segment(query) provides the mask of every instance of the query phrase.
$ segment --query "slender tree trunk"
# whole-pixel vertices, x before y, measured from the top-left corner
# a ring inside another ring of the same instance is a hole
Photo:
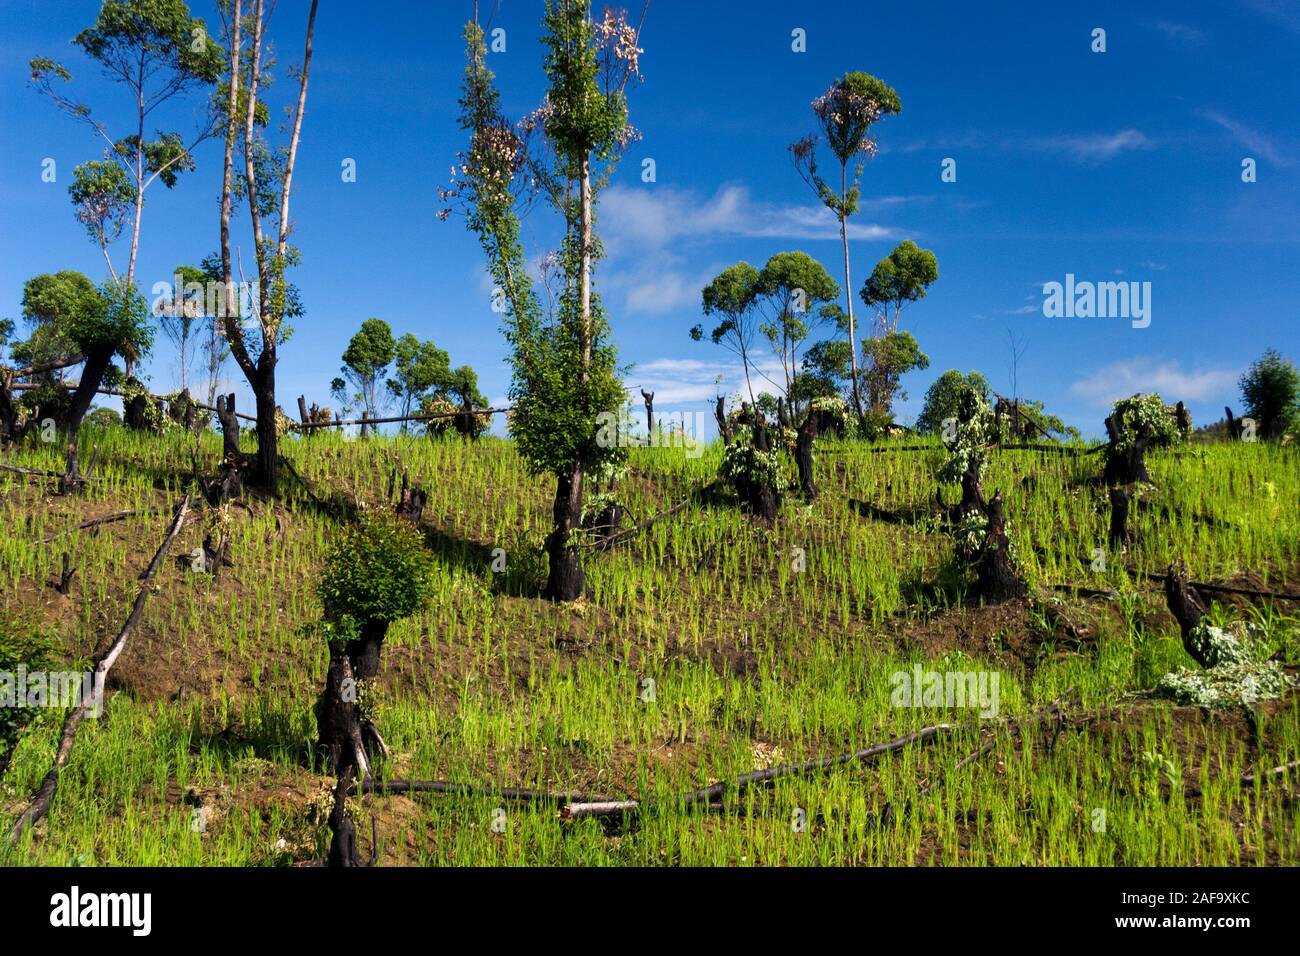
[[[842,165],[841,206],[839,212],[841,237],[844,261],[845,289],[846,299],[849,343],[851,348],[851,372],[852,394],[855,412],[860,423],[865,422],[860,393],[856,345],[855,318],[851,277],[851,267],[849,245],[847,234],[847,213],[845,207],[847,200],[847,167]]]
[[[278,439],[276,425],[275,381],[276,363],[275,348],[263,348],[257,364],[258,373],[255,385],[256,411],[256,430],[258,442],[256,468],[259,483],[274,494],[278,486]]]

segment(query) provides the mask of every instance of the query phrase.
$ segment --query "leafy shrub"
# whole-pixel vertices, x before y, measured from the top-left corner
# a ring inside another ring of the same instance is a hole
[[[726,448],[719,470],[719,477],[732,484],[741,495],[745,497],[745,489],[758,486],[777,487],[780,474],[780,457],[776,448],[764,453],[754,446],[753,429],[747,425],[738,425],[735,430],[732,441]]]
[[[53,632],[36,618],[0,611],[0,674],[4,674],[6,682],[13,681],[16,694],[17,674],[20,666],[29,672],[53,670],[56,666],[58,642]],[[27,708],[24,701],[15,700],[16,706],[0,706],[0,760],[14,746],[21,731],[37,714],[34,710]]]
[[[978,479],[982,482],[984,475],[983,449],[992,442],[995,436],[996,422],[992,408],[984,394],[976,387],[967,384],[962,387],[956,403],[955,430],[945,427],[944,444],[951,453],[951,457],[939,473],[939,480],[946,484],[958,484],[973,462],[978,464]]]
[[[1157,393],[1136,395],[1117,401],[1113,407],[1111,417],[1118,431],[1118,440],[1115,444],[1116,452],[1125,452],[1144,435],[1152,448],[1176,444],[1184,440],[1190,431],[1190,415],[1184,424],[1179,422],[1174,406],[1168,406]]]
[[[329,551],[325,570],[318,589],[327,621],[343,622],[350,618],[359,622],[377,621],[390,622],[412,614],[425,606],[432,592],[433,558],[425,549],[421,535],[412,525],[388,514],[364,515],[359,522],[345,530]]]

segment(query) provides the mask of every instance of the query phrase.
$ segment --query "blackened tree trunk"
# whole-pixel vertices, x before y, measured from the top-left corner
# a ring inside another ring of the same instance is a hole
[[[715,416],[724,445],[730,445],[732,438],[732,429],[725,413],[725,398],[722,396],[717,396],[715,406]]]
[[[977,564],[977,585],[981,598],[991,603],[999,603],[1015,598],[1023,597],[1028,591],[1014,569],[1010,556],[1010,543],[1006,536],[1002,496],[999,490],[988,503],[985,512],[988,519],[987,536]]]
[[[647,430],[647,434],[653,442],[654,428],[654,418],[653,413],[655,392],[648,392],[644,389],[640,389],[642,394],[646,410]]]
[[[1109,544],[1116,552],[1123,553],[1131,541],[1131,534],[1128,525],[1130,498],[1129,494],[1124,488],[1116,486],[1109,489],[1109,496],[1111,511],[1109,534]]]
[[[581,462],[576,462],[567,475],[559,475],[553,509],[553,529],[548,537],[546,546],[549,559],[548,579],[544,594],[554,601],[572,601],[581,597],[585,589],[585,578],[579,550],[570,540],[580,525],[583,493],[584,470]]]
[[[796,460],[799,472],[801,488],[805,496],[810,500],[815,499],[817,494],[813,473],[813,446],[819,430],[818,416],[810,411],[798,432],[796,444]]]
[[[1150,446],[1150,438],[1141,434],[1137,435],[1128,447],[1121,450],[1118,446],[1120,439],[1118,427],[1113,418],[1108,417],[1105,421],[1109,442],[1106,452],[1106,461],[1103,478],[1106,486],[1129,485],[1139,482],[1152,483],[1145,464],[1145,454]]]
[[[278,440],[276,414],[275,385],[276,359],[274,346],[264,348],[257,361],[257,380],[255,384],[257,448],[255,473],[257,484],[274,495],[278,487]]]
[[[427,495],[423,490],[410,485],[407,473],[403,471],[401,488],[396,507],[396,513],[398,517],[418,525],[421,519],[423,508],[427,500]]]
[[[75,433],[91,405],[112,359],[113,350],[103,348],[87,352],[79,383],[73,394],[67,413],[66,425],[71,432]]]
[[[387,755],[387,748],[373,722],[360,711],[359,682],[375,678],[379,674],[383,642],[388,629],[387,621],[367,621],[362,624],[359,636],[340,647],[331,646],[331,659],[326,685],[316,704],[318,738],[317,749],[326,759],[331,770],[338,774],[349,765],[356,766],[361,777],[366,776],[370,765],[376,758]]]
[[[777,489],[770,483],[743,478],[737,482],[737,490],[751,513],[769,525],[775,521],[779,502]],[[756,451],[766,453],[771,451],[771,445],[767,429],[759,415],[753,415],[753,444]]]
[[[1187,566],[1181,562],[1171,562],[1164,583],[1164,590],[1169,610],[1178,622],[1184,646],[1188,653],[1203,666],[1208,666],[1207,661],[1202,651],[1190,640],[1190,636],[1207,612],[1206,606],[1189,584]]]

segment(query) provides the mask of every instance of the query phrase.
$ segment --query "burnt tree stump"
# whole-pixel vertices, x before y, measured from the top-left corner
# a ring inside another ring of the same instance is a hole
[[[1168,607],[1171,613],[1179,624],[1183,644],[1188,653],[1204,667],[1208,665],[1203,653],[1190,641],[1191,634],[1207,613],[1207,609],[1200,597],[1190,585],[1188,579],[1188,571],[1185,563],[1179,561],[1170,563],[1163,585]]]
[[[1005,532],[1005,522],[1002,496],[999,490],[987,504],[985,511],[988,522],[986,538],[976,566],[977,586],[981,597],[993,604],[1025,596],[1027,592],[1025,585],[1016,572],[1010,557],[1010,543]]]
[[[654,399],[655,393],[640,389],[646,409],[647,431],[647,435],[653,438],[654,430],[654,419],[653,415]]]
[[[719,427],[719,433],[722,438],[725,445],[730,445],[733,435],[732,428],[725,413],[725,396],[717,396],[715,406],[715,417]]]
[[[817,494],[813,471],[813,446],[819,432],[818,416],[810,410],[798,431],[796,443],[796,459],[802,492],[810,500],[816,499]]]
[[[1130,510],[1130,496],[1127,490],[1121,487],[1115,486],[1108,489],[1111,512],[1108,541],[1110,546],[1119,553],[1124,553],[1132,540],[1131,530],[1127,527]]]

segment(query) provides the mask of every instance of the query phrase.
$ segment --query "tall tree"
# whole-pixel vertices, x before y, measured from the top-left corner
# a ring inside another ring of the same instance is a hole
[[[811,103],[821,131],[841,170],[838,190],[820,174],[816,158],[817,136],[809,136],[791,145],[790,149],[797,171],[838,219],[844,262],[847,337],[850,347],[852,393],[856,415],[863,421],[863,411],[858,381],[858,370],[847,220],[859,210],[860,187],[865,158],[874,156],[877,144],[870,136],[871,127],[882,117],[901,112],[901,103],[895,90],[869,73],[857,71],[847,73],[837,79],[827,91]],[[856,161],[851,179],[848,166]]]
[[[755,308],[757,300],[760,272],[747,262],[742,261],[726,269],[711,281],[702,291],[702,308],[705,315],[721,317],[719,322],[709,334],[711,341],[732,351],[740,358],[750,403],[756,404],[750,373],[752,363],[751,356],[758,333],[758,326]],[[691,339],[701,341],[705,333],[702,325],[697,324],[690,331]]]
[[[284,319],[300,311],[285,273],[298,260],[298,251],[289,246],[292,183],[305,110],[318,0],[312,0],[307,19],[303,61],[297,72],[298,94],[291,116],[291,134],[283,153],[273,152],[263,133],[268,109],[258,98],[259,90],[270,84],[262,62],[269,16],[263,0],[254,0],[246,52],[242,0],[231,0],[222,6],[228,44],[229,63],[223,90],[227,99],[222,109],[225,134],[220,221],[221,279],[225,298],[223,320],[230,350],[255,395],[257,450],[255,481],[274,492],[278,483],[278,441],[276,419],[275,382],[278,348],[288,333]],[[258,331],[246,333],[235,295],[230,229],[233,200],[236,193],[245,201],[250,214],[258,290],[250,309]],[[237,185],[232,161],[236,142],[243,142],[244,166]]]
[[[342,378],[334,380],[333,389],[340,399],[346,401],[346,388],[349,384],[356,390],[354,400],[359,402],[368,417],[378,418],[380,387],[386,383],[385,373],[395,357],[396,345],[390,325],[382,319],[372,318],[364,321],[360,329],[353,336],[343,354]],[[363,435],[367,429],[363,425]]]
[[[134,284],[145,191],[159,178],[170,189],[180,172],[194,169],[193,149],[216,132],[215,114],[208,113],[187,146],[179,132],[159,132],[156,139],[146,139],[146,126],[154,112],[175,97],[212,85],[220,75],[223,57],[218,44],[210,41],[203,19],[191,16],[185,0],[104,0],[94,24],[81,32],[71,41],[99,65],[106,78],[127,88],[135,128],[124,138],[114,139],[89,106],[64,94],[54,81],[70,82],[73,76],[65,66],[46,56],[30,60],[31,84],[66,113],[88,124],[106,143],[105,160],[80,165],[74,173],[72,191],[79,218],[88,226],[108,260],[107,246],[121,231],[125,214],[132,215],[130,251],[124,278],[128,285]],[[110,260],[110,273],[117,279]]]
[[[881,334],[897,332],[902,309],[906,304],[918,301],[926,296],[929,288],[938,278],[937,258],[931,250],[921,249],[913,240],[904,240],[889,255],[878,262],[860,292],[861,299],[867,306],[877,310],[877,327]]]
[[[799,349],[819,327],[838,316],[838,307],[827,308],[839,294],[839,287],[822,266],[804,252],[781,252],[771,257],[759,274],[756,286],[759,308],[765,319],[758,327],[782,367],[784,379],[784,397],[794,415],[798,414],[799,396],[795,395],[794,380],[797,374]]]
[[[155,302],[153,310],[159,321],[159,327],[177,351],[180,390],[188,390],[188,369],[192,362],[192,344],[206,315],[206,298],[207,276],[200,268],[188,265],[182,265],[175,268],[169,296],[160,296]]]
[[[443,191],[443,198],[467,201],[469,227],[478,234],[488,259],[490,275],[504,297],[505,330],[512,368],[510,431],[531,471],[552,473],[557,479],[552,530],[547,539],[549,567],[546,595],[557,600],[574,600],[584,593],[585,578],[575,535],[581,524],[585,475],[618,457],[618,447],[601,439],[600,416],[617,412],[624,397],[605,315],[593,286],[593,270],[602,252],[594,230],[598,195],[636,131],[627,122],[626,86],[639,75],[639,30],[608,9],[600,22],[593,19],[589,0],[548,0],[543,20],[544,66],[550,86],[542,107],[514,127],[502,115],[492,73],[487,69],[484,36],[476,21],[467,25],[468,65],[461,103],[463,128],[470,132],[470,148],[458,160],[459,184]],[[553,317],[548,322],[527,268],[519,238],[518,193],[534,185],[564,221],[564,238],[559,255],[565,282]]]

